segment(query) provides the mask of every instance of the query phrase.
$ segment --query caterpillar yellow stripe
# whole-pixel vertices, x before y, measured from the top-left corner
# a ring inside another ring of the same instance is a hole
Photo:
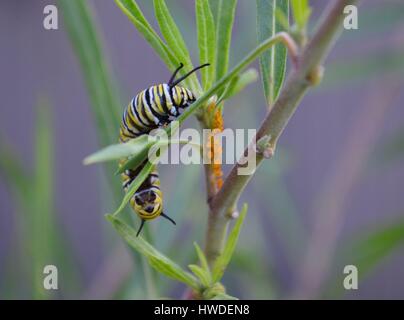
[[[196,99],[195,95],[188,89],[178,85],[182,81],[194,72],[201,68],[208,66],[210,64],[205,64],[195,68],[180,78],[175,80],[176,75],[183,66],[181,63],[171,77],[168,83],[164,83],[152,86],[142,91],[135,96],[124,110],[120,127],[119,140],[121,143],[125,143],[132,139],[148,133],[152,130],[168,124],[179,115],[181,111],[193,103]],[[156,166],[135,193],[129,202],[133,210],[141,219],[141,224],[136,235],[139,235],[144,225],[145,221],[154,219],[161,216],[169,220],[175,225],[175,221],[163,213],[163,194],[160,188],[160,181]],[[136,168],[127,169],[121,174],[122,184],[126,193],[130,185],[138,175],[148,160]],[[118,162],[120,167],[125,163],[127,159],[122,159]]]

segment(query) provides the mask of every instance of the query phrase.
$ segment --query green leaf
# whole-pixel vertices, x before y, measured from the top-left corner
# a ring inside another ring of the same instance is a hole
[[[129,158],[123,165],[119,166],[115,174],[116,175],[123,173],[125,170],[129,169],[134,170],[138,168],[147,158],[148,156],[149,148],[144,148],[139,152],[130,157]]]
[[[124,143],[114,144],[106,147],[100,150],[85,158],[82,162],[86,165],[102,162],[116,160],[135,155],[143,153],[145,150],[148,151],[152,145],[157,142],[149,135],[143,135]]]
[[[149,148],[158,148],[163,149],[170,144],[187,144],[192,146],[198,149],[198,150],[202,150],[202,146],[200,144],[189,142],[191,141],[186,140],[182,140],[170,139],[171,140],[160,139],[159,141],[147,148],[129,158],[123,165],[119,167],[115,174],[119,174],[123,172],[128,169],[132,169],[133,170],[137,168],[140,164],[144,162],[148,155]]]
[[[261,75],[265,96],[268,104],[272,105],[278,96],[284,80],[286,68],[287,50],[283,45],[277,44],[270,50],[264,53],[260,58],[260,65]],[[280,13],[287,18],[289,15],[289,0],[257,0],[257,31],[258,41],[261,42],[268,38],[272,37],[278,33],[285,30],[285,27],[280,23],[278,18]]]
[[[217,26],[218,22],[218,16],[219,10],[220,0],[209,0],[209,2],[212,13],[214,20],[215,25]]]
[[[203,252],[202,250],[196,242],[194,242],[195,249],[197,253],[198,257],[200,263],[202,268],[206,271],[210,273],[210,271],[208,263],[206,257]]]
[[[32,273],[34,284],[34,299],[44,299],[50,297],[51,292],[43,288],[43,269],[46,264],[54,258],[54,253],[50,244],[54,243],[54,230],[55,224],[53,206],[54,192],[53,181],[53,133],[51,128],[50,109],[46,103],[40,103],[37,113],[36,131],[35,138],[35,167],[32,192],[33,192],[32,202],[29,209],[30,241],[32,261]]]
[[[243,222],[247,212],[248,207],[247,204],[244,204],[240,215],[235,225],[231,231],[229,235],[224,249],[222,254],[218,257],[213,267],[212,275],[213,283],[219,282],[224,273],[226,268],[230,261],[235,249],[237,243],[241,228]]]
[[[32,178],[28,173],[13,149],[5,142],[0,139],[0,175],[7,183],[12,189],[14,195],[20,204],[24,204],[24,199],[27,200],[30,196],[32,188],[31,184]],[[24,207],[24,211],[30,207]]]
[[[167,6],[164,0],[153,0],[153,2],[156,18],[160,28],[160,30],[170,49],[174,54],[179,61],[179,62],[183,63],[185,67],[181,70],[181,74],[193,68],[189,52],[186,45],[181,33],[169,11]],[[189,87],[194,91],[199,91],[200,87],[195,74],[193,74],[184,81],[189,84]]]
[[[237,4],[237,0],[220,0],[219,3],[217,24],[216,28],[217,32],[216,41],[216,79],[220,79],[226,74],[228,70],[230,49],[231,45],[231,39],[232,31]]]
[[[103,48],[99,32],[88,3],[84,1],[59,0],[60,8],[71,44],[78,59],[84,78],[90,101],[91,110],[95,120],[99,145],[105,146],[116,142],[118,138],[120,119],[121,121],[121,105],[117,89],[118,85],[111,75],[106,58],[103,54]],[[108,175],[108,186],[114,195],[113,199],[117,199],[121,194],[121,185],[117,179],[111,175]],[[111,163],[105,165],[106,172],[111,172],[115,169],[115,165]]]
[[[183,112],[177,119],[180,124],[187,118],[206,103],[209,99],[212,96],[225,88],[226,85],[236,76],[258,57],[263,53],[270,48],[279,41],[279,37],[274,37],[267,39],[259,45],[253,50],[242,60],[229,72],[215,83],[213,86],[202,95]],[[168,126],[166,130],[167,131],[171,128]]]
[[[138,189],[153,169],[154,164],[149,161],[147,161],[144,166],[135,179],[130,185],[129,188],[117,210],[112,215],[116,215],[123,210],[134,194]],[[163,139],[157,140],[157,137],[155,137],[157,142],[152,142],[151,147],[146,149],[148,150],[151,148],[156,148],[154,154],[157,156],[159,150],[163,149],[167,146],[169,141]],[[121,154],[117,155],[113,153],[114,150],[111,153],[111,149],[117,149],[118,147],[123,146],[123,144],[114,145],[109,147],[103,150],[101,150],[101,154],[103,154],[105,150],[109,151],[107,155],[109,159],[113,157],[120,158]],[[180,140],[173,140],[174,142],[192,144],[188,141]],[[152,136],[148,136],[147,135],[148,139],[152,139]],[[144,152],[143,149],[138,152]],[[196,146],[200,147],[199,145]]]
[[[371,274],[374,269],[382,263],[387,257],[392,255],[394,251],[404,246],[404,221],[401,217],[392,223],[387,224],[383,226],[359,235],[341,245],[342,249],[338,250],[337,257],[337,261],[343,261],[343,263],[353,265],[357,267],[362,280],[363,279]],[[324,290],[325,297],[330,297],[334,298],[340,296],[344,290],[341,282],[340,271],[337,271],[338,275],[330,280],[325,291]]]
[[[196,275],[201,282],[204,287],[209,287],[211,284],[211,277],[210,273],[205,270],[199,266],[194,264],[190,264],[189,266],[188,264],[189,269]]]
[[[175,55],[162,40],[151,26],[143,14],[136,2],[132,0],[114,0],[118,6],[134,25],[147,42],[148,42],[162,60],[169,68],[172,71],[177,68],[179,64],[179,60],[175,56]]]
[[[107,215],[106,218],[112,223],[114,227],[123,238],[130,246],[148,259],[150,265],[159,272],[170,278],[177,280],[186,284],[195,290],[199,290],[200,285],[195,277],[191,274],[184,270],[174,262],[160,252],[141,237],[142,236],[136,237],[136,231],[121,220],[111,215]]]
[[[107,145],[116,141],[120,117],[120,103],[119,96],[116,89],[118,86],[112,79],[110,75],[109,68],[103,55],[103,47],[94,18],[87,2],[81,1],[59,0],[64,21],[71,43],[80,63],[91,102],[92,111],[95,117],[98,130],[97,130],[99,141],[102,145]]]
[[[13,287],[12,278],[20,279],[17,281],[28,281],[30,286],[29,298],[40,299],[46,299],[52,297],[52,292],[44,289],[43,284],[43,267],[51,262],[59,266],[64,275],[69,282],[61,291],[62,296],[66,297],[69,289],[76,286],[75,266],[71,264],[73,260],[69,248],[63,245],[63,236],[55,217],[54,200],[54,157],[52,121],[49,104],[44,100],[40,100],[36,109],[35,139],[33,148],[35,160],[34,171],[32,175],[28,173],[19,158],[5,142],[1,141],[0,146],[0,172],[11,187],[16,204],[16,211],[15,230],[22,237],[10,256],[10,261],[19,260],[21,267],[7,266],[4,274],[10,276],[10,282]],[[72,267],[67,270],[67,266]]]
[[[137,168],[147,158],[149,150],[154,147],[161,149],[171,144],[188,144],[200,150],[203,149],[201,145],[187,140],[177,139],[159,139],[151,135],[142,135],[125,143],[121,143],[110,145],[90,155],[83,160],[84,165],[88,165],[103,162],[117,160],[124,158],[129,158],[114,174],[119,174],[130,168],[133,170]]]
[[[153,164],[148,161],[146,163],[135,179],[130,185],[128,190],[125,195],[119,207],[118,208],[112,215],[116,215],[123,210],[126,205],[130,200],[135,193],[139,188],[143,182],[151,172],[154,166],[154,164]]]
[[[199,54],[200,64],[210,63],[210,67],[201,69],[202,80],[202,84],[204,91],[211,87],[214,81],[215,77],[215,71],[216,65],[215,61],[216,45],[216,32],[213,15],[210,8],[209,0],[195,0],[195,7],[197,23],[197,30],[198,40]]]
[[[282,28],[286,31],[290,32],[289,17],[289,15],[286,15],[282,10],[280,7],[277,7],[275,11],[276,19],[276,23],[281,25]],[[289,14],[289,9],[288,12]]]
[[[386,257],[399,247],[404,245],[404,223],[403,219],[400,219],[389,225],[377,229],[365,236],[363,236],[347,246],[349,248],[348,255],[354,259],[353,264],[359,269],[362,274],[368,273]]]
[[[294,19],[296,23],[299,30],[303,30],[305,29],[311,14],[311,9],[309,6],[309,1],[307,0],[291,0],[291,3]]]
[[[219,105],[222,100],[225,100],[231,98],[239,93],[247,86],[252,83],[256,81],[258,77],[258,73],[257,72],[254,68],[251,68],[246,71],[240,75],[236,76],[228,85],[223,93],[222,97],[218,100],[217,104]]]
[[[68,289],[72,289],[77,288],[77,277],[72,254],[71,249],[67,246],[61,229],[56,218],[54,202],[55,195],[54,180],[54,143],[53,139],[54,133],[52,127],[52,113],[49,103],[45,100],[40,100],[38,106],[37,112],[36,129],[34,151],[35,149],[35,166],[31,200],[24,200],[29,202],[27,237],[29,241],[31,248],[30,254],[31,260],[32,277],[34,282],[34,298],[41,299],[49,298],[55,295],[53,292],[44,289],[43,284],[43,267],[50,263],[60,266],[60,270],[69,281],[68,285],[64,286],[64,294],[66,294]],[[66,266],[70,266],[69,270]]]

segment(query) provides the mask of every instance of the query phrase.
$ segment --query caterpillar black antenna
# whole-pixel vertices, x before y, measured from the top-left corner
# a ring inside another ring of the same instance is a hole
[[[170,221],[175,225],[176,225],[176,222],[171,218],[162,212],[160,215]]]
[[[172,87],[172,82],[174,81],[177,74],[183,67],[184,66],[183,63],[180,63],[180,66],[175,70],[170,79],[168,83],[169,86]]]
[[[143,218],[141,221],[141,224],[136,235],[136,237],[138,237],[144,225],[145,221]]]
[[[200,69],[210,65],[210,63],[206,63],[206,64],[201,65],[195,68],[180,78],[178,79],[173,83],[169,82],[169,86],[172,87],[176,86],[178,84],[189,76],[196,71]],[[177,69],[178,70],[181,68]]]

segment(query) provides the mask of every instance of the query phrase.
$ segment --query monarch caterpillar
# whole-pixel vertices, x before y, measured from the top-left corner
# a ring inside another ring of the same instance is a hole
[[[152,130],[169,123],[180,114],[180,109],[184,109],[196,100],[194,94],[188,89],[178,85],[182,81],[196,71],[210,64],[204,64],[195,68],[180,78],[175,80],[177,74],[183,66],[182,62],[179,67],[175,70],[168,83],[154,85],[142,91],[133,98],[124,111],[120,128],[119,139],[121,144],[140,136],[148,133]],[[160,180],[155,166],[152,171],[132,197],[129,202],[133,210],[141,219],[141,224],[137,233],[137,237],[140,233],[146,220],[151,220],[161,216],[169,220],[175,225],[175,221],[163,213],[163,195],[160,189]],[[137,176],[148,160],[136,168],[125,170],[121,175],[123,188],[126,192],[132,182]],[[125,163],[125,159],[121,159],[118,166],[121,166]]]

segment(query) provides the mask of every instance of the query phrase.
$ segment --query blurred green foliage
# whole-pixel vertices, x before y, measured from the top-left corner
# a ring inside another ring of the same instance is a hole
[[[0,296],[7,298],[78,298],[84,289],[78,276],[77,267],[57,217],[55,199],[53,148],[54,144],[50,108],[41,101],[38,111],[34,144],[35,164],[31,171],[2,136],[0,143],[0,174],[9,188],[14,200],[14,239],[19,248],[12,251],[7,262],[6,271],[1,277]],[[241,235],[240,244],[224,277],[230,290],[242,298],[276,298],[282,295],[281,281],[276,278],[270,247],[259,230],[261,221],[254,214],[262,211],[282,236],[281,242],[284,254],[290,263],[295,263],[297,254],[301,250],[306,239],[306,231],[299,209],[285,183],[285,177],[293,164],[294,156],[285,150],[279,154],[271,166],[265,166],[251,186],[258,199],[270,199],[268,207],[262,200],[250,205],[249,226],[245,226],[248,235],[255,235],[253,240]],[[403,66],[400,31],[403,27],[404,5],[398,2],[361,6],[360,30],[344,34],[336,49],[353,46],[352,53],[339,55],[331,59],[320,90],[339,90],[345,87],[363,85],[370,80],[387,75],[401,75]],[[83,1],[59,1],[71,43],[78,58],[91,102],[100,145],[105,146],[117,141],[121,104],[118,92],[119,85],[112,76],[105,58],[100,29],[96,23],[92,12],[93,8]],[[178,187],[166,191],[168,211],[175,212],[182,219],[178,234],[170,233],[164,225],[152,226],[154,241],[159,250],[166,252],[179,264],[184,264],[196,257],[195,250],[183,240],[203,237],[200,225],[205,225],[205,200],[201,192],[199,167],[186,167],[172,179],[183,179]],[[403,246],[404,228],[400,220],[387,225],[382,223],[366,234],[361,233],[349,241],[340,244],[335,260],[353,262],[370,277],[377,266]],[[177,38],[178,34],[167,34],[162,36],[177,42],[164,44],[156,31],[152,30],[143,16],[129,0],[116,1],[147,40],[172,70],[178,65],[178,53],[191,64],[191,57],[187,57],[183,49],[190,39]],[[153,292],[150,296],[164,296],[174,292],[172,283],[156,277],[140,257],[134,254],[135,265],[140,271],[128,280],[128,285],[113,293],[113,297],[138,298],[144,297],[145,292]],[[42,267],[48,261],[56,261],[67,284],[56,296],[42,289]],[[400,127],[396,134],[384,140],[381,153],[388,159],[401,159],[403,152],[404,130]],[[179,30],[191,29],[185,24],[191,19],[179,15],[188,13],[176,2],[168,2],[176,17],[175,21]],[[112,175],[116,168],[112,165],[106,168],[115,197],[111,199],[116,202],[122,194],[117,178]],[[221,5],[232,6],[236,1],[223,2],[216,0],[209,0],[213,21],[217,24]],[[154,1],[155,6],[163,9],[159,18],[159,24],[170,25],[174,22],[161,1]],[[247,89],[240,101],[247,101],[251,104],[250,108],[261,107],[257,99],[257,91]],[[357,44],[367,39],[380,41],[380,46],[364,51]],[[221,69],[216,73],[223,75],[231,62],[227,57],[220,57],[221,50],[216,58],[221,61]],[[221,27],[226,31],[218,35],[221,40],[229,35],[229,26],[235,17],[230,7],[227,26]],[[337,297],[342,293],[335,289],[335,278],[329,278],[329,297]],[[246,19],[249,26],[255,17],[252,9],[239,18]],[[213,82],[205,72],[203,87],[204,91]],[[260,113],[247,112],[252,121],[258,120]],[[301,25],[305,23],[305,14],[295,21]],[[208,56],[211,52],[200,50],[200,58]],[[244,43],[233,43],[234,48],[244,47]],[[224,51],[231,51],[229,43],[225,43]],[[252,34],[242,34],[249,42]],[[199,0],[200,9],[207,5]],[[189,86],[197,86],[195,78]]]
[[[37,111],[37,118],[35,128],[34,148],[35,164],[32,170],[27,169],[26,165],[22,163],[11,147],[2,139],[0,146],[0,174],[6,181],[15,200],[14,235],[18,244],[17,248],[11,251],[7,264],[6,272],[2,274],[0,283],[6,286],[0,286],[0,295],[8,299],[17,299],[23,297],[29,299],[70,298],[80,290],[80,284],[78,280],[77,267],[70,248],[65,239],[64,231],[57,216],[54,201],[55,192],[54,185],[54,150],[53,131],[51,125],[52,112],[46,100],[38,102]],[[51,290],[45,290],[43,285],[44,275],[44,267],[49,264],[56,264],[67,281],[60,295]]]

